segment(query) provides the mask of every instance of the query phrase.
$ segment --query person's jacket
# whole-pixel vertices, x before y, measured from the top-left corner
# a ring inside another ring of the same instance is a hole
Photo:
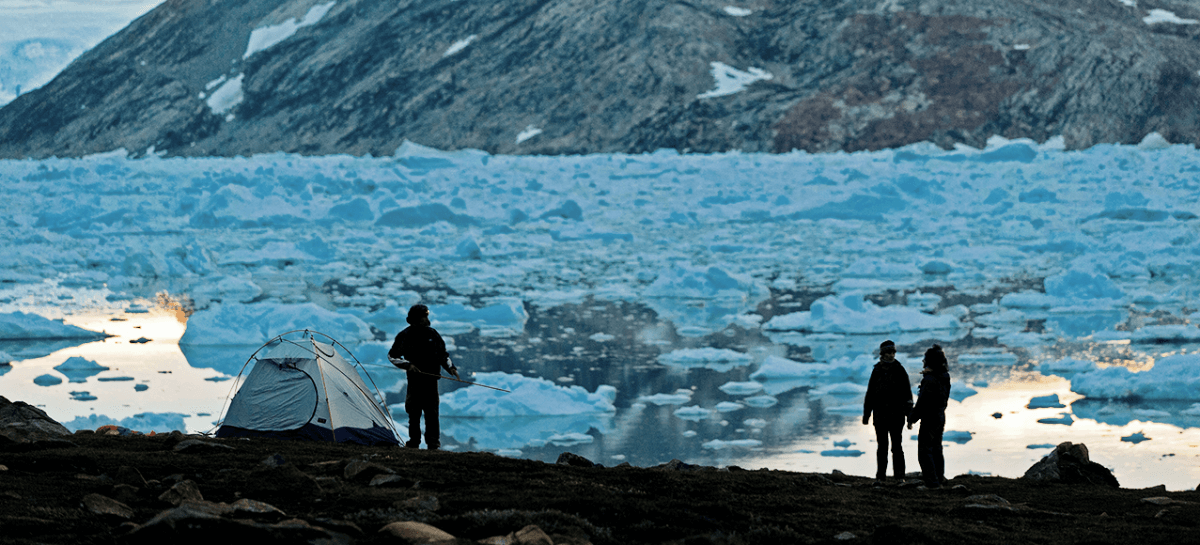
[[[868,417],[874,412],[877,416],[907,416],[913,404],[913,399],[911,385],[907,372],[899,361],[885,362],[881,360],[873,368],[868,384],[868,388],[864,401],[864,417]]]
[[[937,415],[943,415],[947,406],[951,387],[950,376],[946,370],[939,372],[931,372],[924,374],[919,387],[919,395],[915,406],[909,416],[908,421],[913,424],[922,418]]]
[[[441,368],[452,369],[444,341],[436,330],[431,327],[422,325],[411,325],[396,335],[394,342],[388,353],[389,358],[407,360],[411,366],[407,369],[408,389],[410,394],[415,392],[436,395],[436,382],[441,374]]]

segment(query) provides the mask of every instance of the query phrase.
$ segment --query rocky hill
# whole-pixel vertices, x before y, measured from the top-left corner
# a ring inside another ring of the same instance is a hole
[[[1060,134],[1070,149],[1105,143],[1133,143],[1156,131],[1172,142],[1200,143],[1200,6],[1185,0],[696,0],[169,0],[76,60],[51,83],[0,108],[0,158],[78,156],[124,148],[133,155],[228,156],[280,151],[307,154],[391,155],[404,140],[445,149],[473,148],[504,154],[558,154],[651,151],[662,147],[694,152],[874,150],[923,141],[980,146],[992,135],[1044,140]]]

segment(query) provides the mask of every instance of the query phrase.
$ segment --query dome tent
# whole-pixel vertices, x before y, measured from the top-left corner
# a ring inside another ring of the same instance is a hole
[[[305,330],[285,333],[267,342],[251,355],[246,364],[256,362],[232,400],[215,434],[219,437],[267,437],[284,439],[347,442],[369,445],[399,445],[389,414],[370,392],[355,368],[336,350],[337,346],[354,358],[344,346],[326,335]],[[301,332],[303,337],[295,341],[286,337]],[[315,334],[329,339],[330,343],[316,341]]]

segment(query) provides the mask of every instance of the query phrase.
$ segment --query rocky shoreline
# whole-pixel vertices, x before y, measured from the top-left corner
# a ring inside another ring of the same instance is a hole
[[[120,435],[114,430],[54,433],[30,405],[0,399],[0,539],[4,543],[156,543],[253,539],[257,543],[486,543],[491,544],[748,543],[1180,543],[1194,536],[1200,516],[1200,491],[1168,492],[1162,487],[1135,490],[1081,478],[1090,462],[1074,463],[1083,445],[1060,445],[1052,476],[1016,479],[962,475],[938,489],[927,489],[916,480],[880,483],[858,476],[695,466],[677,461],[651,468],[598,466],[583,458],[565,453],[556,465],[474,452],[462,453],[262,439],[223,440],[182,434]]]

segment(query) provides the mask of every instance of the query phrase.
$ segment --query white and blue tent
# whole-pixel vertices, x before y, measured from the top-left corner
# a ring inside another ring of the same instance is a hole
[[[392,420],[380,399],[371,393],[355,368],[337,351],[338,346],[353,359],[353,355],[338,342],[321,333],[292,331],[276,337],[255,351],[245,365],[255,364],[231,402],[215,434],[219,437],[267,437],[283,439],[347,442],[369,445],[395,445],[399,444]],[[317,341],[314,334],[329,339],[328,343]],[[301,334],[299,339],[286,338],[297,333]]]

